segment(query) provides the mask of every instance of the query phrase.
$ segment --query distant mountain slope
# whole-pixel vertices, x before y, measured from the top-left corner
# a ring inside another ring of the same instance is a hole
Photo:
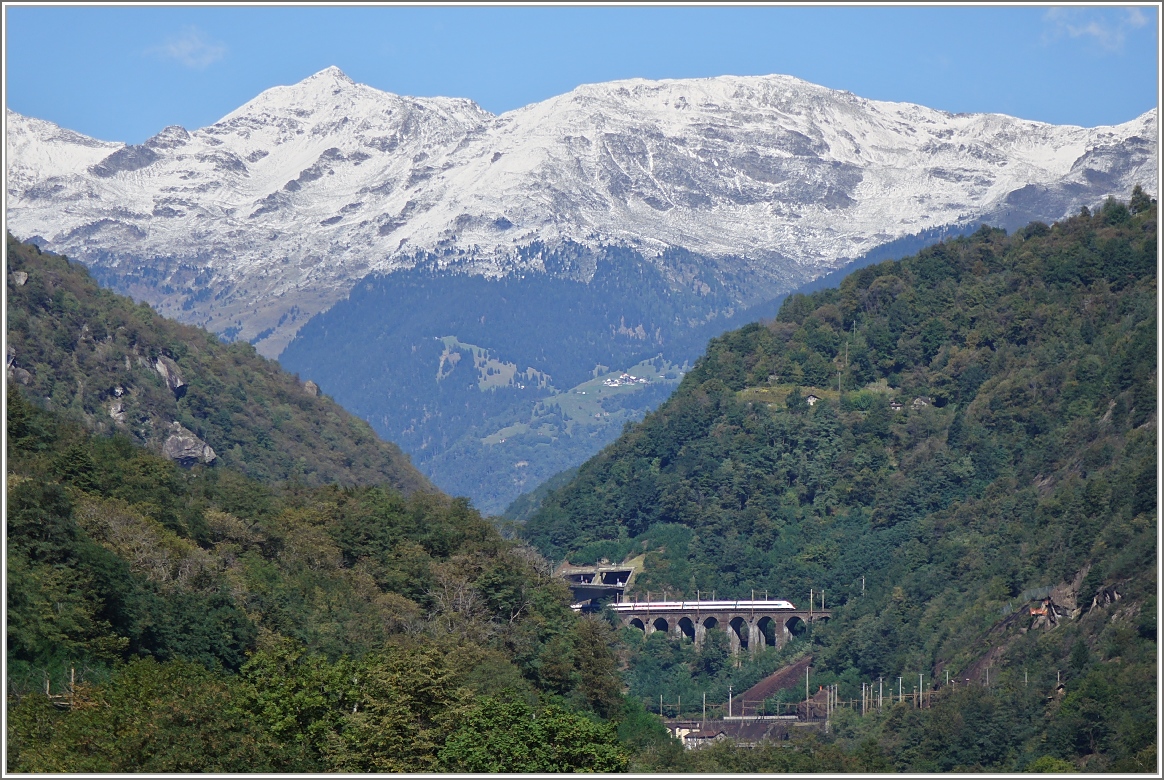
[[[97,432],[121,431],[178,461],[220,463],[262,480],[299,480],[307,484],[386,484],[406,492],[435,490],[395,445],[379,439],[367,424],[349,414],[313,386],[297,380],[245,343],[224,344],[208,332],[165,319],[144,305],[99,288],[83,266],[10,237],[7,244],[7,373],[10,384],[35,402],[65,413]]]
[[[873,101],[780,75],[593,84],[496,117],[464,99],[402,97],[355,83],[334,67],[296,84],[271,88],[207,128],[168,127],[141,145],[129,146],[91,139],[8,111],[8,224],[15,233],[93,265],[102,280],[158,307],[162,313],[256,342],[264,355],[277,356],[309,317],[329,306],[369,273],[411,267],[418,255],[434,257],[439,266],[488,276],[547,271],[530,245],[634,248],[670,276],[665,250],[679,248],[721,262],[716,274],[738,304],[750,305],[789,290],[898,237],[986,220],[1012,228],[1033,219],[1054,220],[1140,183],[1156,192],[1157,119],[1155,110],[1117,126],[1093,128],[1056,126],[992,114],[950,114],[916,105]]]
[[[8,224],[19,237],[83,261],[101,284],[154,305],[160,313],[253,345],[310,379],[406,450],[425,473],[447,491],[471,496],[482,511],[494,512],[557,471],[580,463],[666,394],[662,384],[606,407],[553,411],[552,393],[592,397],[578,382],[602,365],[616,376],[650,359],[681,366],[696,356],[708,337],[770,312],[776,299],[895,242],[927,242],[976,229],[982,221],[1009,229],[1078,212],[1139,184],[1156,193],[1158,151],[1156,110],[1110,128],[1056,126],[993,114],[951,114],[916,105],[873,101],[782,75],[597,83],[496,117],[464,99],[401,97],[353,82],[335,67],[297,83],[269,89],[210,126],[192,130],[171,126],[139,145],[110,144],[8,111]],[[470,351],[483,363],[484,378],[466,379]],[[558,356],[535,342],[559,339]],[[482,290],[490,305],[464,304]]]
[[[865,681],[924,678],[927,687],[970,680],[1014,725],[977,746],[924,748],[908,742],[900,713],[860,729],[898,761],[897,769],[1015,768],[1041,755],[1059,756],[1092,768],[1154,765],[1158,565],[1157,208],[1138,190],[1127,207],[1116,200],[1052,226],[1036,222],[1010,236],[993,228],[850,274],[837,288],[791,298],[773,322],[752,324],[714,340],[671,398],[580,469],[572,482],[549,493],[523,533],[551,559],[578,563],[646,554],[634,588],[692,598],[700,591],[742,597],[761,589],[799,604],[826,597],[833,619],[814,633],[815,686],[840,682],[852,693]],[[975,694],[954,701],[944,717],[972,718]],[[667,695],[698,698],[698,689],[671,686]]]
[[[633,251],[609,251],[596,261],[589,282],[537,274],[490,279],[481,276],[442,274],[420,269],[367,278],[344,300],[308,324],[279,359],[283,365],[308,377],[326,377],[325,389],[412,454],[417,465],[448,493],[471,496],[481,511],[499,514],[514,497],[563,469],[577,465],[618,435],[624,424],[661,402],[678,383],[680,369],[665,361],[682,362],[684,354],[698,354],[683,344],[693,324],[732,310],[729,294],[714,280],[699,290],[672,291],[663,276]],[[610,373],[612,381],[627,370],[643,381],[611,388],[601,382]],[[546,252],[545,264],[568,263],[570,254]],[[689,260],[690,274],[697,274],[694,260]]]

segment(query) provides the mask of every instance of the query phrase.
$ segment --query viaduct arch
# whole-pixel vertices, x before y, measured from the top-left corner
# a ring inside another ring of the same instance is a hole
[[[619,616],[622,625],[636,628],[648,634],[663,630],[671,636],[688,638],[698,647],[702,645],[708,629],[719,628],[727,633],[733,655],[745,649],[751,654],[767,646],[782,647],[790,639],[803,633],[812,624],[828,620],[832,610],[798,609],[787,600],[698,600],[694,601],[626,602],[608,605]]]

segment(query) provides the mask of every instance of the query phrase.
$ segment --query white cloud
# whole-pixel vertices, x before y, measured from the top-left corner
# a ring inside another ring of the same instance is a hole
[[[1145,26],[1150,22],[1140,8],[1134,7],[1118,9],[1070,8],[1048,8],[1043,17],[1047,26],[1043,38],[1045,44],[1063,37],[1077,39],[1090,38],[1103,49],[1110,52],[1122,51],[1128,30]]]
[[[180,35],[167,38],[163,43],[149,48],[146,53],[165,59],[173,60],[189,68],[202,69],[223,58],[228,50],[224,43],[207,40],[201,30],[196,27],[185,27]]]
[[[1142,27],[1148,24],[1149,20],[1137,6],[1132,8],[1126,9],[1127,13],[1127,20],[1130,25],[1134,27]]]

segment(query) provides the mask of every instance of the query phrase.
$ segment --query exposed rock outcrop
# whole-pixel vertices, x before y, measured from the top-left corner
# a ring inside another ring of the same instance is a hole
[[[304,392],[313,397],[317,397],[320,391],[318,385],[314,382],[308,379],[303,385]]]
[[[6,374],[8,379],[27,386],[32,382],[32,375],[28,370],[18,367],[15,360],[15,351],[13,347],[9,346],[6,353]]]
[[[1044,598],[1038,606],[1028,605],[1025,610],[1032,618],[1029,628],[1033,630],[1039,628],[1047,630],[1053,629],[1064,620],[1074,618],[1073,610],[1065,605],[1057,603],[1051,598]]]
[[[1089,611],[1110,605],[1122,599],[1123,597],[1114,586],[1105,586],[1093,597],[1092,602],[1088,610]]]
[[[170,434],[163,445],[162,452],[164,456],[173,460],[186,467],[192,466],[200,462],[208,464],[216,460],[216,454],[211,447],[175,420],[170,427]]]
[[[162,377],[171,391],[174,393],[176,399],[182,398],[185,394],[187,388],[179,369],[176,363],[170,358],[164,356],[160,356],[155,360],[154,368]]]

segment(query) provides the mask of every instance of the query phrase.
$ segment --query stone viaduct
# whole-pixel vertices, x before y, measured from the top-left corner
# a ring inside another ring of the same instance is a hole
[[[733,655],[746,648],[751,654],[766,646],[782,647],[791,637],[800,635],[813,623],[827,620],[832,615],[830,610],[798,609],[787,600],[721,600],[624,602],[608,605],[619,616],[623,625],[638,628],[648,634],[665,630],[669,635],[686,637],[700,647],[708,629],[719,628],[727,633]]]

